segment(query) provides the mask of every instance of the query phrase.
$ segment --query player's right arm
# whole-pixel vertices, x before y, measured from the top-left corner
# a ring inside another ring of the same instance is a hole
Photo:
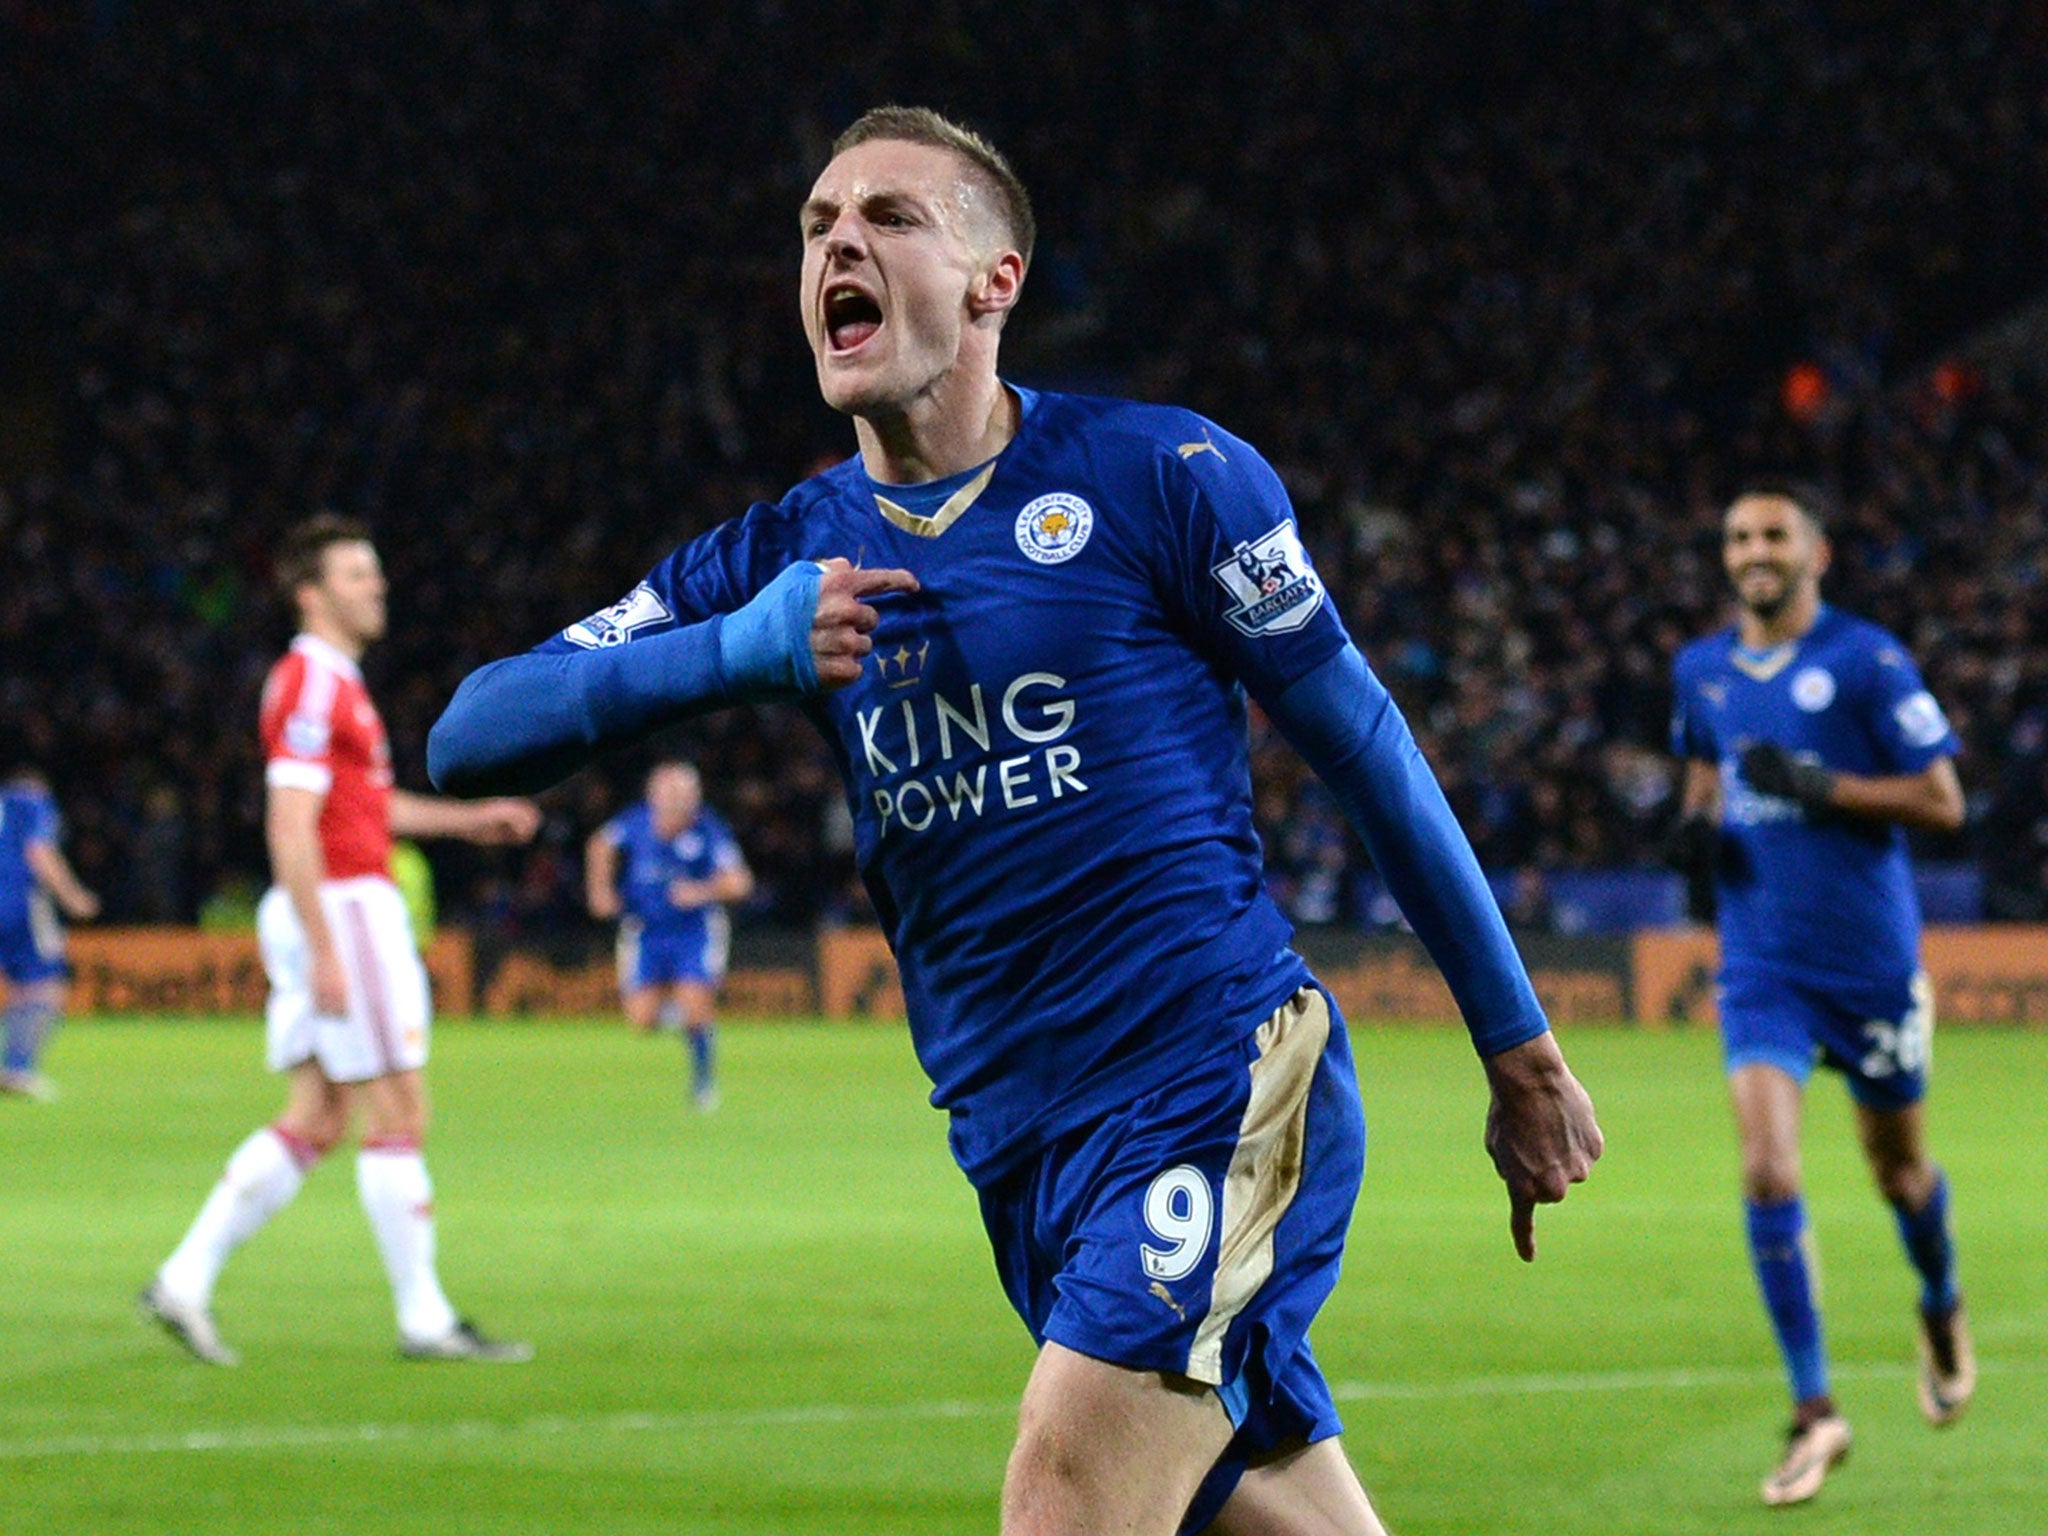
[[[915,592],[918,582],[907,570],[858,568],[843,560],[799,560],[788,565],[744,604],[680,625],[671,617],[684,608],[654,583],[672,584],[667,565],[644,585],[666,621],[613,630],[599,641],[577,640],[573,630],[523,655],[488,664],[467,677],[429,736],[429,774],[443,791],[462,796],[530,793],[553,784],[608,750],[631,744],[678,720],[730,704],[811,697],[857,680],[879,615],[863,600],[884,592]]]
[[[607,922],[617,917],[622,909],[617,887],[618,851],[609,823],[592,833],[585,846],[585,887],[586,905],[592,917]]]
[[[339,692],[336,674],[293,651],[275,667],[265,685],[259,727],[265,754],[265,837],[275,883],[286,892],[307,940],[314,1007],[322,1014],[341,1015],[347,1012],[346,980],[318,892],[327,872],[320,830],[321,813],[333,784],[333,719]]]
[[[1679,814],[1686,819],[1702,818],[1716,822],[1720,814],[1721,791],[1719,769],[1716,763],[1695,758],[1685,760]]]
[[[1697,717],[1691,705],[1692,659],[1682,653],[1676,667],[1670,749],[1683,765],[1677,818],[1660,852],[1663,863],[1694,880],[1712,881],[1720,863],[1722,796],[1717,748],[1708,725]]]
[[[318,828],[325,792],[271,783],[267,789],[265,832],[274,880],[286,892],[306,936],[310,954],[312,990],[316,1011],[330,1016],[347,1013],[345,977],[319,897],[319,888],[326,871]]]

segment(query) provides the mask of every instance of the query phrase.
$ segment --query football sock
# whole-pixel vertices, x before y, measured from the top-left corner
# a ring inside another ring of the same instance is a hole
[[[707,1024],[694,1024],[688,1027],[687,1038],[692,1068],[693,1089],[700,1093],[712,1088],[714,1081],[715,1027]]]
[[[252,1134],[230,1157],[224,1172],[178,1247],[158,1272],[158,1283],[179,1301],[206,1308],[225,1260],[295,1196],[318,1153],[311,1146],[268,1125]]]
[[[1955,1306],[1957,1298],[1954,1251],[1948,1225],[1948,1188],[1945,1172],[1938,1170],[1931,1195],[1918,1211],[1910,1211],[1901,1203],[1893,1207],[1902,1240],[1908,1256],[1922,1280],[1921,1308],[1930,1312],[1943,1312]]]
[[[4,1070],[11,1073],[29,1073],[36,1070],[42,1047],[57,1012],[55,1002],[40,998],[24,998],[10,1004],[0,1018],[0,1023],[4,1023]]]
[[[1786,1201],[1747,1204],[1747,1229],[1753,1265],[1785,1361],[1795,1403],[1828,1395],[1828,1374],[1820,1320],[1814,1297],[1806,1245],[1806,1223],[1802,1200],[1796,1196]]]
[[[435,1233],[431,1184],[419,1147],[411,1142],[365,1142],[356,1159],[359,1196],[375,1235],[393,1291],[399,1330],[403,1338],[422,1342],[441,1338],[454,1328],[458,1318],[440,1286],[435,1263]]]

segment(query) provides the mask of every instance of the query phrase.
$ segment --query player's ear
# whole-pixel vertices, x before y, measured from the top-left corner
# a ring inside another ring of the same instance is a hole
[[[968,298],[970,312],[975,319],[1004,315],[1017,303],[1025,273],[1024,258],[1015,250],[1000,249],[985,259],[970,284]]]
[[[1813,561],[1813,574],[1816,580],[1825,575],[1830,568],[1832,556],[1832,544],[1825,535],[1816,537]]]

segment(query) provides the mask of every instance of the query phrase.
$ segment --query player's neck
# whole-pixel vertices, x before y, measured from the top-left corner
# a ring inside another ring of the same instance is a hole
[[[1739,620],[1739,637],[1742,644],[1751,650],[1764,651],[1798,640],[1807,634],[1818,621],[1822,605],[1816,592],[1802,591],[1777,612],[1767,617],[1747,608],[1741,610]]]
[[[959,473],[997,456],[1015,436],[1022,415],[1018,400],[993,372],[954,370],[902,409],[855,417],[856,433],[867,474],[886,484],[919,484]]]
[[[354,662],[360,661],[367,644],[363,639],[341,626],[316,615],[301,614],[300,632],[313,637],[332,647]]]

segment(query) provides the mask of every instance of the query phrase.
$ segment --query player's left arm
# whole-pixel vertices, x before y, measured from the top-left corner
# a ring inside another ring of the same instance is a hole
[[[24,847],[24,858],[37,881],[47,890],[66,916],[76,921],[89,921],[101,911],[98,897],[80,881],[56,843],[50,840],[33,839]]]
[[[1605,1146],[1590,1097],[1567,1066],[1473,851],[1394,701],[1348,640],[1334,657],[1264,704],[1277,725],[1335,795],[1358,831],[1403,914],[1445,975],[1485,1066],[1491,1093],[1484,1143],[1511,1196],[1511,1235],[1524,1261],[1535,1258],[1534,1206],[1564,1200],[1570,1185],[1584,1180]]]
[[[618,917],[624,908],[617,884],[619,849],[616,837],[616,822],[608,822],[591,834],[585,844],[585,902],[590,915],[601,921],[608,921]]]
[[[1349,640],[1295,531],[1291,506],[1277,477],[1250,446],[1219,431],[1200,440],[1218,448],[1168,465],[1167,498],[1186,507],[1183,542],[1173,556],[1180,601],[1229,671],[1240,678],[1339,801],[1412,928],[1445,976],[1487,1070],[1492,1096],[1485,1143],[1511,1195],[1511,1231],[1522,1258],[1534,1258],[1533,1207],[1563,1199],[1569,1185],[1585,1179],[1603,1144],[1590,1099],[1568,1069],[1478,862],[1396,704]]]
[[[677,879],[669,888],[670,901],[677,906],[686,909],[712,905],[731,905],[747,901],[755,890],[755,880],[736,841],[721,833],[716,865],[712,874],[701,880]]]
[[[1889,642],[1880,646],[1850,686],[1885,772],[1859,773],[1833,769],[1808,755],[1795,756],[1774,743],[1756,743],[1744,749],[1738,762],[1743,779],[1762,793],[1795,800],[1810,811],[1843,815],[1937,832],[1952,832],[1964,825],[1967,806],[1953,760],[1959,745],[1945,716],[1903,649]]]
[[[1823,804],[1830,809],[1878,821],[1893,822],[1923,830],[1950,832],[1962,827],[1966,814],[1965,798],[1952,758],[1942,757],[1915,774],[1866,776],[1839,772],[1829,774]]]
[[[466,801],[392,790],[390,805],[392,831],[396,836],[415,838],[453,838],[485,845],[523,844],[532,840],[541,822],[540,810],[531,800],[513,797]]]

